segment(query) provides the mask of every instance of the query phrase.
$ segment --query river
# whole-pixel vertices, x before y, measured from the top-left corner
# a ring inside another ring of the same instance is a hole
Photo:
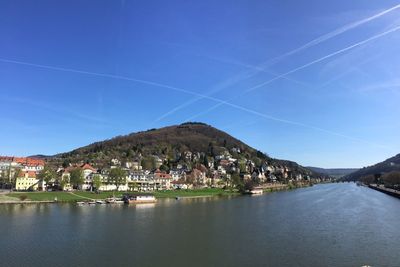
[[[13,205],[0,205],[0,266],[279,266],[311,266],[356,266],[369,265],[379,267],[389,266],[393,267],[400,266],[400,200],[368,188],[346,183],[342,184],[325,184],[291,191],[271,193],[258,196],[243,196],[227,198],[184,199],[178,201],[173,199],[161,200],[156,204],[131,206],[77,206],[70,204]]]

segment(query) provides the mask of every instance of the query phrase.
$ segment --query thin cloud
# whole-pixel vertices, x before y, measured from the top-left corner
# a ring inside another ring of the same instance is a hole
[[[226,88],[228,88],[241,81],[251,77],[254,75],[254,69],[253,69],[243,72],[238,75],[229,78],[217,84],[209,91],[207,95],[210,96],[217,92],[218,92]],[[155,123],[169,116],[185,107],[186,107],[202,99],[207,98],[203,96],[198,96],[195,98],[189,99],[189,100],[175,107],[159,116],[156,120],[152,122]]]
[[[365,143],[381,147],[386,147],[381,145],[376,144],[360,139],[348,136],[321,128],[309,125],[264,114],[254,110],[246,108],[218,98],[198,93],[181,88],[160,83],[146,80],[132,78],[123,76],[108,74],[92,72],[80,70],[44,65],[12,60],[6,59],[0,59],[0,61],[10,63],[25,65],[46,69],[68,72],[90,75],[94,76],[125,80],[172,90],[208,99],[213,101],[218,102],[218,106],[223,104],[248,113],[259,116],[263,118],[289,124],[308,128],[320,131],[334,135],[343,137],[351,140],[364,142]],[[377,39],[400,29],[400,26],[398,26],[357,43],[318,59],[294,69],[279,76],[284,76],[295,72],[339,54]],[[251,88],[245,91],[247,92],[255,89],[260,86]],[[265,82],[261,84],[267,83]]]
[[[267,62],[270,63],[274,63],[301,51],[321,43],[353,29],[385,15],[400,8],[400,4],[394,6],[376,14],[371,16],[352,23],[346,25],[333,31],[323,35],[303,45],[284,54],[274,58]]]
[[[15,98],[5,97],[1,100],[4,100],[10,102],[26,104],[31,106],[40,107],[38,108],[49,110],[47,111],[58,113],[70,115],[75,117],[81,119],[94,122],[95,123],[107,124],[109,123],[100,118],[86,115],[67,109],[58,107],[56,108],[52,106],[47,105],[43,103],[32,101],[28,99],[20,98]]]
[[[364,87],[358,90],[361,92],[369,92],[386,90],[395,91],[400,91],[400,82],[399,80],[395,80],[395,81],[384,82],[379,84],[375,84]]]
[[[399,4],[392,7],[382,11],[369,17],[356,21],[334,30],[328,33],[318,37],[303,45],[290,51],[269,60],[263,63],[258,66],[251,66],[255,71],[250,75],[248,75],[247,79],[254,76],[261,72],[266,72],[266,67],[274,64],[284,59],[302,51],[326,41],[331,39],[337,36],[369,22],[373,20],[377,19],[387,14],[400,8],[400,4]],[[163,114],[154,121],[157,122],[185,107],[202,99],[202,97],[198,97],[198,98],[190,100],[181,105],[177,106]],[[227,87],[221,87],[216,90],[212,90],[209,94],[210,95],[225,89]],[[272,75],[276,77],[271,81],[269,83],[281,78],[286,78]],[[241,64],[236,62],[229,62],[232,64],[246,66],[245,64]],[[219,61],[225,61],[219,59]]]
[[[223,102],[230,102],[235,99],[255,90],[271,83],[286,76],[294,73],[321,62],[325,60],[346,52],[350,50],[382,37],[399,30],[400,26],[396,27],[378,34],[364,40],[352,45],[329,54],[318,59],[312,61],[308,63],[293,69],[287,72],[269,80],[259,84],[247,89],[241,94],[239,94],[232,98]],[[191,120],[201,115],[203,115],[215,109],[224,104],[224,103],[220,102],[207,110],[202,112],[187,119],[186,121]]]

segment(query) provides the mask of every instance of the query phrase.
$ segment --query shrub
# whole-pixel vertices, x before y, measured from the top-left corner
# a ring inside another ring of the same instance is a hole
[[[19,198],[21,201],[25,201],[27,198],[27,196],[25,195],[20,195]]]

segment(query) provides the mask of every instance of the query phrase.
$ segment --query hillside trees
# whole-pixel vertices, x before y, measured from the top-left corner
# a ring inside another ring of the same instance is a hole
[[[369,175],[365,176],[360,179],[361,181],[362,182],[366,184],[371,184],[376,182],[376,180],[374,176],[375,175],[370,174],[372,175]]]
[[[392,185],[400,185],[400,172],[398,171],[392,171],[394,172],[390,172],[383,175],[381,179],[383,180],[385,184]]]
[[[147,156],[142,159],[141,164],[142,168],[146,170],[153,170],[157,167],[156,166],[155,158],[151,156]]]

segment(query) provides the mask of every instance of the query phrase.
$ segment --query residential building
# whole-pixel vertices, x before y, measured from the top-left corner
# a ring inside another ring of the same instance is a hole
[[[154,173],[154,181],[156,184],[158,190],[167,190],[171,188],[171,183],[172,179],[171,175],[157,169]]]
[[[22,157],[18,157],[0,156],[0,171],[1,173],[5,173],[7,172],[10,177],[13,176],[16,170],[19,169],[22,171],[28,171],[35,172],[37,175],[44,168],[45,162],[44,160],[34,158]]]
[[[172,181],[177,181],[182,179],[185,180],[186,178],[186,172],[182,170],[176,169],[172,170],[170,170],[169,174],[171,175]]]
[[[34,171],[21,171],[16,179],[15,189],[19,191],[33,190],[37,190],[39,181],[36,176],[36,172]]]

